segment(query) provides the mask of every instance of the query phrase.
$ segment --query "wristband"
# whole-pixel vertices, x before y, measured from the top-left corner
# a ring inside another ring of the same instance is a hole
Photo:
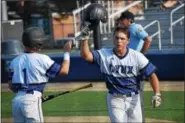
[[[83,36],[83,38],[82,36],[80,40],[83,40],[81,41],[85,40],[89,40],[89,36]]]
[[[70,58],[70,53],[69,52],[65,52],[64,55],[64,60],[68,60],[69,62]]]
[[[161,94],[159,93],[155,93],[155,96],[161,96]]]

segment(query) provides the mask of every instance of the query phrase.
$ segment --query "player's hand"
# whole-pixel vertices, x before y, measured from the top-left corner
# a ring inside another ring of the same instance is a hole
[[[83,23],[82,23],[81,27],[81,31],[82,35],[81,40],[88,40],[89,38],[90,32],[90,28],[89,28],[91,24],[89,22],[85,22]]]
[[[162,94],[158,93],[153,96],[152,97],[152,104],[153,108],[159,107],[160,106],[162,102],[161,95]]]
[[[64,46],[64,52],[70,52],[72,48],[72,41],[69,41],[65,43]]]

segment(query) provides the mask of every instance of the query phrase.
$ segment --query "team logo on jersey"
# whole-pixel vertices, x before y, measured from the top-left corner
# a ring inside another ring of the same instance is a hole
[[[130,66],[118,65],[113,66],[111,63],[109,66],[109,69],[111,73],[122,74],[132,74],[133,66]]]
[[[139,32],[139,33],[143,31],[142,28],[137,28],[137,32]]]

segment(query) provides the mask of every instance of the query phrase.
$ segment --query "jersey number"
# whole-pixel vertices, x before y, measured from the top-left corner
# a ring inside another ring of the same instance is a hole
[[[26,68],[23,69],[24,77],[24,82],[27,86],[27,75]]]

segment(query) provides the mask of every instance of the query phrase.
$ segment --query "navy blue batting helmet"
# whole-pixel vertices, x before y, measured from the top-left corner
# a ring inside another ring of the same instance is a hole
[[[87,21],[91,23],[92,24],[96,24],[100,22],[101,20],[101,22],[106,23],[108,19],[108,14],[106,8],[101,5],[101,4],[94,3],[92,4],[85,10],[84,21]]]
[[[30,48],[37,48],[39,49],[43,47],[45,41],[47,41],[47,38],[43,30],[44,29],[42,29],[38,27],[31,27],[27,28],[23,33],[22,38],[23,45]]]

